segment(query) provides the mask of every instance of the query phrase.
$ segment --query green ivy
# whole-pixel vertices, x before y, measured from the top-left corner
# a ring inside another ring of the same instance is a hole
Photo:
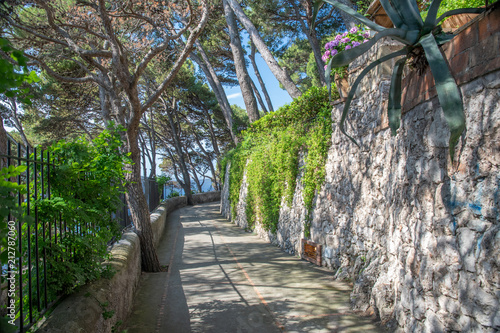
[[[233,220],[236,216],[236,206],[239,201],[240,190],[245,170],[248,187],[248,194],[246,198],[246,214],[249,228],[253,228],[255,220],[259,219],[264,229],[275,233],[278,225],[280,207],[283,200],[289,207],[292,203],[299,167],[299,155],[302,150],[306,154],[302,182],[304,187],[303,197],[308,213],[312,209],[314,196],[323,184],[325,176],[325,165],[328,149],[330,145],[332,131],[331,108],[326,87],[321,88],[313,87],[291,103],[269,114],[252,124],[250,128],[242,133],[242,138],[237,147],[229,152],[221,164],[221,175],[230,161],[230,198]],[[304,223],[307,228],[309,222],[309,218]],[[308,231],[306,227],[306,236]]]

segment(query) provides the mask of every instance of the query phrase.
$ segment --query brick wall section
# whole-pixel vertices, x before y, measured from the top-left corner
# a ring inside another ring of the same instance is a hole
[[[487,12],[475,18],[470,26],[461,31],[452,41],[442,46],[442,52],[445,56],[448,62],[451,72],[459,86],[496,70],[500,68],[500,3],[498,2]],[[402,95],[403,109],[403,113],[412,109],[423,102],[431,99],[437,95],[434,80],[429,67],[424,72],[420,77],[416,72],[412,72],[404,78],[402,83],[403,89]]]

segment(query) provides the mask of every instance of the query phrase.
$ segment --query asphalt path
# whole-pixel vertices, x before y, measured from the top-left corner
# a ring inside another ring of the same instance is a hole
[[[169,266],[168,271],[160,273],[142,273],[132,312],[128,320],[116,331],[131,333],[233,332],[237,333],[250,332],[383,332],[372,318],[350,311],[349,302],[350,285],[332,280],[332,272],[285,253],[278,248],[243,230],[221,217],[218,203],[209,203],[179,209],[169,214],[165,231],[158,249],[161,264]]]

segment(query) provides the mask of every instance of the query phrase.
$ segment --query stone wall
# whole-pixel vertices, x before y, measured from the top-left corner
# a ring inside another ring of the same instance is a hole
[[[81,287],[78,292],[67,297],[59,304],[45,321],[41,323],[37,332],[59,333],[107,333],[112,332],[114,326],[120,321],[124,322],[131,310],[133,304],[134,294],[138,285],[141,273],[141,267],[140,244],[138,236],[133,232],[127,232],[122,235],[121,240],[113,245],[111,252],[111,259],[103,264],[112,266],[116,272],[111,279],[101,279]],[[163,233],[167,216],[171,212],[188,204],[185,196],[164,200],[151,214],[151,222],[153,231],[155,248],[157,247]],[[220,200],[220,192],[209,192],[193,195],[196,204]],[[111,318],[105,320],[102,314],[106,311],[115,313]],[[108,306],[103,307],[107,302]]]
[[[195,205],[198,204],[203,204],[201,203],[220,201],[221,199],[221,192],[219,191],[214,191],[210,192],[200,193],[193,195],[193,200]]]
[[[388,128],[386,110],[391,66],[381,66],[363,81],[352,104],[346,130],[361,144],[359,149],[343,135],[335,123],[326,168],[326,181],[316,198],[312,215],[311,240],[323,245],[323,265],[332,269],[336,278],[349,280],[354,284],[351,299],[354,309],[374,311],[391,331],[412,332],[496,332],[500,329],[500,53],[500,6],[466,29],[443,49],[459,85],[464,101],[467,129],[456,149],[456,161],[451,163],[448,151],[449,132],[429,73],[419,76],[409,71],[403,83],[405,101],[401,126],[396,137],[392,137]],[[256,228],[261,236],[277,244],[290,253],[300,253],[306,212],[302,197],[301,171],[291,207],[282,206],[277,234],[271,234]],[[395,43],[386,43],[350,66],[351,79],[372,60],[398,47]],[[334,120],[340,119],[342,103],[333,106],[332,116]],[[245,221],[244,209],[238,209],[237,221]],[[245,184],[242,185],[239,207],[244,204]]]

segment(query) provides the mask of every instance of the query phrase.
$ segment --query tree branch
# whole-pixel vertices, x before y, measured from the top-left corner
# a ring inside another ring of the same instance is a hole
[[[58,80],[65,82],[77,83],[92,82],[96,82],[97,84],[98,80],[92,75],[93,76],[88,76],[81,78],[75,78],[63,76],[59,74],[54,71],[45,63],[39,59],[31,55],[25,53],[24,55],[30,59],[31,59],[42,68],[51,76]]]
[[[160,96],[165,90],[178,72],[192,50],[195,42],[198,37],[201,33],[208,20],[209,13],[208,6],[206,0],[201,0],[203,7],[202,12],[202,16],[200,21],[196,28],[192,30],[184,48],[182,52],[179,56],[174,64],[172,69],[163,82],[159,87],[142,107],[142,112],[148,109]]]

